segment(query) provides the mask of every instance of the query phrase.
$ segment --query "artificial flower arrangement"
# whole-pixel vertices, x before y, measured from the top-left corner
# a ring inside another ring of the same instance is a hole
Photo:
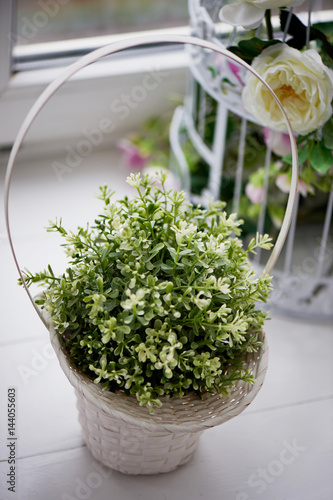
[[[227,48],[252,66],[274,90],[282,102],[297,137],[300,171],[298,187],[301,196],[300,217],[308,221],[324,208],[333,184],[333,123],[332,110],[333,88],[333,21],[306,27],[293,12],[293,7],[303,5],[303,0],[290,2],[277,0],[244,0],[221,2],[220,20],[235,27],[232,44],[226,43]],[[272,152],[268,183],[266,231],[278,230],[281,224],[291,179],[291,160],[289,135],[285,133],[284,122],[274,100],[258,79],[236,64],[214,55],[207,57],[207,78],[216,89],[217,85],[230,103],[234,98],[243,108],[250,120],[247,126],[243,187],[238,213],[246,222],[246,228],[254,230],[264,197],[265,173],[264,167],[266,146],[270,146]],[[167,138],[170,122],[156,119],[158,133],[152,138],[152,128],[128,138],[127,149],[135,152],[144,164],[130,162],[131,167],[143,168],[150,164],[168,167],[170,163]],[[231,200],[237,159],[241,121],[236,114],[229,113],[221,198],[225,201]],[[199,194],[206,186],[209,172],[209,168],[189,141],[183,146],[191,177],[191,192]],[[216,102],[207,94],[205,98],[206,127],[204,131],[204,140],[208,145],[212,141],[216,116]],[[271,9],[280,9],[280,26],[272,26]],[[166,152],[163,157],[156,157],[154,151],[161,149]],[[150,151],[147,156],[147,143]]]
[[[289,1],[269,0],[225,1],[220,11],[220,19],[225,22],[234,26],[243,28],[241,39],[237,45],[231,45],[227,48],[248,63],[262,76],[275,92],[282,103],[297,137],[299,160],[301,167],[299,190],[304,197],[309,193],[314,194],[316,189],[326,192],[332,190],[333,174],[333,125],[332,110],[333,88],[333,47],[330,43],[333,39],[333,22],[305,26],[293,12],[293,7],[304,5],[304,0]],[[237,84],[240,88],[241,98],[245,109],[256,121],[264,126],[264,140],[266,145],[270,145],[273,153],[272,163],[276,162],[271,177],[270,182],[286,193],[289,189],[291,172],[290,166],[291,162],[289,137],[285,133],[285,123],[275,101],[258,79],[248,72],[243,74],[237,65],[228,66],[237,78]],[[259,201],[263,193],[263,177],[258,175],[248,181],[247,193],[252,202]],[[271,9],[280,9],[280,26],[273,29],[271,19]],[[235,82],[228,81],[227,85],[235,86]]]
[[[78,228],[77,232],[67,232],[60,221],[51,223],[48,230],[58,232],[65,240],[64,247],[69,258],[69,266],[61,276],[55,276],[51,267],[40,273],[25,272],[24,277],[28,287],[34,282],[45,287],[37,302],[50,318],[73,365],[107,390],[136,396],[138,402],[152,410],[161,405],[160,396],[183,396],[191,391],[199,395],[204,392],[227,393],[236,380],[254,382],[243,362],[244,354],[259,348],[258,335],[262,330],[266,314],[258,308],[258,301],[266,302],[271,288],[270,277],[266,275],[256,276],[247,256],[258,248],[269,249],[272,245],[268,235],[254,237],[245,249],[239,236],[242,222],[233,214],[229,216],[223,211],[223,202],[216,202],[206,209],[194,207],[186,200],[183,192],[165,189],[167,175],[161,172],[156,179],[139,173],[130,175],[127,182],[136,189],[136,196],[112,202],[112,194],[105,185],[100,191],[100,197],[104,204],[104,211],[96,218],[94,227]]]

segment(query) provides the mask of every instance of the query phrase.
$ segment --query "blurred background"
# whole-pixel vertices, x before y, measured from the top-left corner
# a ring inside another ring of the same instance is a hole
[[[188,21],[187,1],[182,0],[96,0],[72,0],[58,4],[59,11],[44,28],[39,30],[30,42],[36,43],[121,33],[162,28],[166,28],[186,25]],[[17,0],[18,15],[17,20],[17,35],[21,34],[32,19],[42,3],[34,0]],[[30,43],[22,37],[18,39],[18,44]]]

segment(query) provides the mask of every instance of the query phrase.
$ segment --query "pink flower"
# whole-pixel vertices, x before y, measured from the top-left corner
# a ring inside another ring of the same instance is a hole
[[[298,182],[298,190],[303,197],[306,197],[308,193],[308,188],[306,183],[301,179],[299,179]]]
[[[118,142],[118,148],[123,152],[125,161],[127,166],[136,170],[140,170],[147,165],[150,155],[143,155],[139,148],[128,140],[124,139]]]
[[[261,186],[255,187],[252,183],[248,183],[245,188],[245,193],[252,203],[257,204],[262,203],[265,195],[264,188]]]
[[[286,174],[282,174],[278,176],[277,177],[275,183],[278,188],[283,192],[285,193],[289,193],[290,189],[291,183],[289,176]]]
[[[228,61],[228,65],[231,71],[241,85],[244,86],[245,84],[242,79],[241,76],[242,71],[242,67],[239,65],[230,61]]]
[[[289,134],[284,133],[282,132],[274,131],[266,127],[264,129],[264,139],[267,146],[270,145],[273,153],[277,155],[282,157],[290,153],[291,153],[291,146]]]
[[[230,61],[226,59],[226,57],[220,54],[216,54],[215,59],[215,65],[219,73],[222,77],[226,77],[234,85],[240,84],[243,88],[246,85],[242,78],[242,73],[244,73],[243,67],[235,62]]]
[[[289,193],[290,189],[291,183],[290,177],[286,174],[282,174],[278,176],[277,177],[275,183],[278,188],[283,192],[285,193]],[[303,197],[307,197],[307,195],[310,190],[311,193],[311,189],[309,189],[307,185],[302,179],[298,179],[298,190]]]

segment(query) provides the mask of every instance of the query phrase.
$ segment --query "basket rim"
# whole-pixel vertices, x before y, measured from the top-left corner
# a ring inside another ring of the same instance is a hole
[[[268,342],[264,331],[259,332],[259,340],[263,343],[256,352],[246,353],[244,358],[247,368],[251,367],[256,382],[252,384],[241,380],[235,382],[231,389],[230,396],[222,396],[217,393],[204,393],[200,399],[193,391],[181,397],[159,397],[163,405],[159,408],[155,408],[152,414],[145,406],[140,406],[135,395],[126,395],[121,390],[114,392],[102,388],[102,384],[94,382],[91,378],[76,367],[72,362],[61,341],[61,335],[54,327],[49,316],[42,312],[47,323],[51,342],[56,354],[60,365],[70,383],[76,391],[78,397],[82,397],[87,399],[96,406],[99,411],[118,418],[128,424],[154,431],[161,429],[173,432],[199,432],[219,425],[239,414],[253,401],[263,384],[268,366]]]

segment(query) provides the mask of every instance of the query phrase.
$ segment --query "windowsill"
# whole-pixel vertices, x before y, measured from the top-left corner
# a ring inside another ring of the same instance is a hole
[[[70,82],[60,89],[43,111],[43,118],[39,119],[29,133],[28,140],[42,141],[78,136],[82,128],[82,121],[89,117],[84,126],[94,127],[99,116],[103,116],[105,107],[108,103],[133,90],[145,73],[155,71],[172,72],[174,88],[170,85],[160,84],[150,102],[143,103],[147,113],[136,112],[135,122],[127,122],[119,132],[130,131],[131,127],[140,125],[148,116],[148,112],[161,113],[160,101],[165,99],[168,92],[174,91],[180,95],[185,92],[187,73],[187,57],[183,50],[174,50],[167,43],[163,50],[147,52],[138,50],[127,57],[115,57],[112,61],[106,59],[86,68],[73,77]],[[54,66],[15,72],[9,80],[8,86],[0,95],[0,115],[7,119],[0,121],[0,148],[10,146],[13,142],[21,124],[32,105],[46,86],[58,76],[72,59],[66,57],[60,60],[50,58]],[[49,44],[47,49],[52,57],[67,47],[67,55],[76,51],[87,50],[87,40],[74,40]],[[32,56],[34,50],[40,59],[45,48],[44,44],[33,44],[15,49],[27,62]],[[113,36],[97,37],[90,40],[90,49],[123,38],[129,38],[129,34]],[[312,18],[315,23],[333,18],[331,11],[314,12]],[[155,30],[160,34],[167,33],[190,34],[190,26],[165,30]],[[306,18],[304,13],[298,15],[305,24]],[[227,27],[219,25],[219,30]]]
[[[121,57],[100,61],[83,69],[73,77],[50,99],[31,129],[27,137],[26,141],[44,141],[79,136],[83,129],[93,129],[101,119],[109,117],[109,110],[116,101],[121,103],[139,87],[147,83],[144,99],[129,105],[132,109],[130,119],[123,121],[117,129],[119,135],[128,132],[135,127],[139,127],[149,116],[161,114],[168,106],[169,96],[175,94],[183,96],[185,91],[187,72],[187,54],[182,50],[170,50],[157,53],[142,53],[132,57]],[[59,67],[20,72],[13,75],[6,90],[2,95],[0,101],[0,115],[7,118],[0,122],[0,147],[10,146],[13,142],[21,124],[30,108],[46,86],[62,72],[64,68]]]
[[[96,80],[103,78],[122,75],[129,75],[141,72],[143,68],[150,65],[153,67],[158,64],[162,70],[175,69],[186,66],[187,57],[184,51],[175,49],[173,50],[156,52],[136,55],[131,57],[116,58],[115,60],[107,59],[99,61],[85,68],[71,78],[71,81]],[[20,89],[24,89],[39,86],[45,86],[52,82],[68,65],[60,66],[56,67],[18,72],[12,75],[9,82],[8,88],[5,94],[7,95]]]
[[[93,50],[120,40],[125,40],[144,35],[158,35],[169,34],[186,35],[190,34],[190,26],[183,26],[183,27],[136,32],[99,36],[87,38],[80,38],[69,40],[62,40],[54,42],[36,43],[16,46],[13,50],[14,67],[14,71],[38,70],[47,67],[62,66],[66,66],[81,56]]]

